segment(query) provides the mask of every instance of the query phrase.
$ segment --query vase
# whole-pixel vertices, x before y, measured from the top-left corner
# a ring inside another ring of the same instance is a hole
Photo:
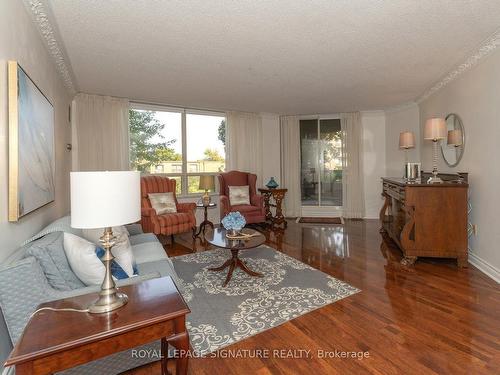
[[[274,189],[278,187],[279,186],[277,182],[275,181],[274,177],[271,177],[269,181],[266,185],[266,187],[270,189]]]

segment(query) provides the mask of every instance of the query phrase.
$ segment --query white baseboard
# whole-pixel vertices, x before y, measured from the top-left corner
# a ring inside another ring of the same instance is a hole
[[[479,257],[473,253],[469,251],[468,256],[468,261],[482,272],[500,284],[500,270],[493,266],[489,263],[483,259]]]

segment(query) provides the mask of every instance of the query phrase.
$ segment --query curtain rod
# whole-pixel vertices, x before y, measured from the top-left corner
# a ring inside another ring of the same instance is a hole
[[[137,100],[129,99],[129,103],[144,105],[157,106],[175,108],[189,110],[214,112],[226,114],[226,111],[221,110],[217,110],[205,108],[198,108],[183,106],[177,105],[173,105],[162,103],[148,102]]]

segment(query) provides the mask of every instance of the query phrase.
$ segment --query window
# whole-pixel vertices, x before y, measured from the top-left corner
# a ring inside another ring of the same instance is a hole
[[[301,184],[302,206],[342,206],[342,137],[340,121],[338,118],[334,118],[316,119],[306,119],[300,120],[301,167]]]
[[[225,170],[225,117],[222,113],[132,104],[130,112],[130,143],[131,167],[144,173],[151,174],[161,174],[177,180],[177,195],[199,194],[203,192],[198,189],[200,175],[215,175]]]

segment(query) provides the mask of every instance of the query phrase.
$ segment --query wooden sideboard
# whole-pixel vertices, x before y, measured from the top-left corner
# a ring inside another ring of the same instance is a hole
[[[457,180],[457,175],[439,174],[445,182],[441,184],[425,184],[428,174],[423,173],[422,182],[410,183],[401,178],[382,178],[384,204],[380,212],[380,218],[382,225],[381,232],[387,233],[403,252],[402,264],[409,265],[413,264],[418,257],[432,257],[455,258],[459,267],[466,267],[468,262],[467,208],[468,190],[468,176],[464,173],[460,173],[460,181]]]

